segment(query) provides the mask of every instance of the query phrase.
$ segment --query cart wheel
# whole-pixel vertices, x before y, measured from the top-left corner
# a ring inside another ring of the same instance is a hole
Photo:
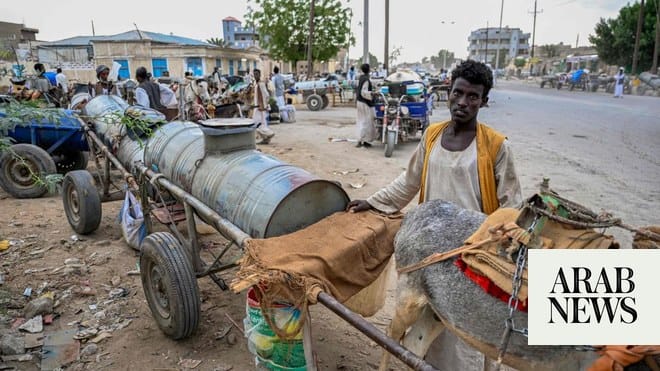
[[[173,235],[167,232],[156,232],[146,237],[141,246],[140,269],[143,289],[152,314],[160,329],[169,337],[175,340],[186,338],[194,332],[198,325],[200,314],[200,303],[198,286],[190,261],[186,258],[183,248]]]
[[[394,131],[388,131],[387,133],[385,145],[385,151],[384,153],[387,158],[391,157],[392,154],[394,149],[396,137],[397,133]]]
[[[34,145],[33,144],[15,144],[0,154],[0,185],[7,193],[16,198],[37,198],[42,196],[47,193],[48,189],[39,178],[43,178],[46,174],[56,174],[56,169],[55,162],[49,154],[44,150]]]
[[[93,178],[91,174],[85,170],[76,170],[66,173],[62,186],[63,202],[65,212],[70,226],[78,233],[83,235],[88,234],[96,230],[100,224],[102,213],[100,197]]]
[[[322,109],[324,109],[328,107],[329,103],[329,99],[326,94],[321,96],[322,100]]]
[[[322,97],[316,94],[311,94],[313,95],[308,96],[306,100],[306,104],[309,110],[314,111],[318,111],[322,109],[323,107],[323,102]]]
[[[77,151],[75,152],[71,152],[61,153],[53,157],[54,158],[57,168],[58,173],[65,174],[69,171],[76,170],[82,170],[86,169],[88,164],[89,158],[89,152]]]

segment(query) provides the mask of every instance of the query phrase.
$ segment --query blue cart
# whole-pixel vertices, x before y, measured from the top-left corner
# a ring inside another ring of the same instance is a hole
[[[24,125],[19,125],[11,130],[5,130],[0,135],[11,137],[14,143],[9,150],[0,153],[0,186],[10,195],[17,198],[34,198],[43,196],[47,191],[46,186],[38,179],[43,175],[58,173],[63,174],[71,170],[78,170],[87,168],[89,150],[81,123],[77,116],[70,110],[58,109],[60,114],[57,122],[39,122],[33,121]],[[0,105],[0,116],[4,118],[4,113]]]

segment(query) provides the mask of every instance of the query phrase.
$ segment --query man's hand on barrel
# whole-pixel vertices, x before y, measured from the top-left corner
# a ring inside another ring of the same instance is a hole
[[[347,206],[346,210],[349,212],[360,212],[369,210],[373,208],[366,200],[351,200]]]

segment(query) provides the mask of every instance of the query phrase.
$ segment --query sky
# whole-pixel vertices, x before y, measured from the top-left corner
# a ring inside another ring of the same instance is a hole
[[[229,15],[243,21],[247,8],[247,0],[223,0],[186,2],[179,0],[142,1],[114,0],[103,2],[64,0],[58,3],[48,0],[0,1],[0,21],[23,23],[28,27],[39,29],[38,40],[53,41],[76,36],[92,34],[92,20],[96,35],[110,35],[132,30],[136,26],[142,30],[177,35],[203,40],[213,37],[222,38],[221,20]],[[503,3],[502,27],[520,28],[527,33],[532,33],[534,0],[462,0],[456,1],[434,0],[390,0],[390,49],[401,47],[401,55],[395,63],[420,61],[424,56],[436,55],[442,48],[454,52],[457,58],[465,58],[467,54],[467,39],[471,31],[480,28],[499,26],[500,8]],[[537,11],[535,45],[560,43],[583,46],[589,45],[588,38],[600,18],[616,18],[619,10],[629,2],[624,0],[537,0]],[[382,61],[384,53],[384,0],[369,0],[369,51]],[[357,43],[348,51],[351,58],[357,58],[363,54],[363,28],[364,0],[342,0],[355,13],[350,24]]]

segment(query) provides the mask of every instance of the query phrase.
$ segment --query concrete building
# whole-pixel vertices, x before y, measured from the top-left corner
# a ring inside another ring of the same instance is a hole
[[[39,31],[38,29],[26,27],[24,24],[20,24],[7,22],[0,22],[0,60],[5,60],[15,62],[16,57],[21,61],[31,61],[35,59],[32,55],[32,48],[38,44],[36,37],[36,35]]]
[[[95,70],[96,66],[102,64],[110,66],[115,62],[121,65],[119,75],[122,79],[133,78],[138,67],[145,66],[155,78],[160,76],[167,69],[172,77],[183,77],[185,72],[190,71],[196,76],[205,76],[210,74],[214,67],[219,67],[224,74],[234,75],[247,69],[251,70],[261,66],[263,50],[253,46],[243,49],[217,46],[189,38],[152,32],[134,30],[109,36],[80,36],[42,44],[38,48],[39,60],[51,68],[62,67],[69,78],[83,82],[96,81]]]
[[[38,29],[26,27],[24,24],[20,24],[7,22],[0,22],[0,48],[3,50],[10,50],[13,48],[18,48],[20,44],[32,41],[36,41],[36,35],[39,31]]]
[[[529,46],[530,33],[524,33],[520,28],[511,28],[507,26],[501,29],[501,34],[498,27],[486,28],[482,28],[472,31],[468,39],[469,44],[468,49],[468,58],[488,63],[494,66],[497,50],[499,47],[501,61],[500,66],[504,66],[513,58],[520,56],[528,56],[530,52],[530,44]]]
[[[254,28],[242,27],[242,22],[235,18],[230,16],[223,19],[222,24],[223,37],[227,46],[244,49],[254,46],[258,46],[259,35],[255,32]]]

